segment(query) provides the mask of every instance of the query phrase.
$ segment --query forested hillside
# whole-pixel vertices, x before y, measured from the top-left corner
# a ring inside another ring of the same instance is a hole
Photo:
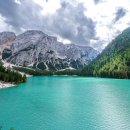
[[[25,82],[26,80],[26,76],[25,75],[23,76],[19,73],[10,69],[6,69],[6,68],[2,66],[2,63],[0,63],[0,81],[9,82],[18,84],[17,83]]]
[[[60,75],[71,75],[69,76],[74,75],[80,75],[80,71],[82,70],[73,70],[69,69],[57,71],[46,70],[42,70],[30,68],[24,67],[13,67],[13,69],[18,71],[21,72],[31,75],[36,76],[45,76]]]
[[[124,31],[109,44],[99,56],[88,65],[82,70],[81,75],[86,76],[94,76],[101,77],[118,78],[130,78],[130,28],[129,28]]]

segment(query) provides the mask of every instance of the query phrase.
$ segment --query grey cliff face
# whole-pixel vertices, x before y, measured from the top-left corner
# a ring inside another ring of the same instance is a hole
[[[73,44],[68,44],[66,45],[62,43],[58,42],[56,37],[49,36],[40,31],[34,30],[30,30],[32,31],[27,31],[24,33],[17,36],[13,42],[10,48],[10,50],[4,50],[3,53],[4,57],[2,58],[9,62],[13,64],[15,64],[19,66],[28,66],[40,69],[53,70],[59,70],[69,68],[74,68],[76,69],[84,67],[84,65],[88,64],[89,62],[95,58],[98,54],[98,52],[92,48],[90,47],[86,47],[80,46]]]
[[[13,43],[11,42],[14,41],[16,37],[14,33],[12,32],[3,32],[1,33],[0,34],[0,45],[4,45],[5,43],[5,45]]]
[[[10,48],[10,47],[12,43],[15,39],[16,37],[14,33],[12,32],[1,32],[0,35],[0,58],[1,60],[1,55],[4,48]]]

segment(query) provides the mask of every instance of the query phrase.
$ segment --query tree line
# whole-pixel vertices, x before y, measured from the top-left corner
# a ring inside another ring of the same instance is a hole
[[[18,72],[10,69],[9,68],[5,68],[1,63],[0,66],[0,80],[6,82],[10,82],[14,83],[18,84],[16,83],[26,82],[26,75],[24,75],[26,74],[22,75]]]

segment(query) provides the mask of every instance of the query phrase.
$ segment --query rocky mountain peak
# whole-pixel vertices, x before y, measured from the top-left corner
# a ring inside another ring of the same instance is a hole
[[[16,36],[15,33],[11,32],[1,32],[0,35],[0,45],[8,44],[15,40]]]
[[[15,33],[11,32],[1,32],[0,35],[0,58],[1,60],[1,55],[4,48],[10,48],[10,47],[12,43],[15,39],[16,37]]]
[[[73,44],[67,44],[67,45],[60,42],[58,42],[57,38],[53,36],[49,36],[41,31],[35,30],[29,30],[17,36],[16,37],[11,46],[11,48],[10,50],[6,49],[3,51],[3,59],[5,59],[9,62],[17,65],[24,66],[31,66],[35,68],[42,69],[50,69],[57,70],[69,68],[69,67],[77,69],[77,68],[81,68],[88,63],[97,56],[98,52],[92,48],[90,47],[84,46],[80,46]]]

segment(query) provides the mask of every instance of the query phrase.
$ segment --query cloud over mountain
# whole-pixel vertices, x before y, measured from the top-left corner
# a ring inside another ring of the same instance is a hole
[[[122,18],[123,17],[124,17],[127,11],[126,10],[122,8],[118,8],[117,12],[116,13],[116,18],[115,16],[114,22],[116,22]]]
[[[0,27],[1,31],[13,31],[19,34],[20,33],[26,30],[31,29],[41,30],[46,33],[50,35],[54,35],[59,37],[59,39],[66,43],[67,42],[84,45],[91,46],[97,49],[101,49],[105,47],[109,42],[109,40],[114,38],[118,31],[118,34],[123,30],[129,26],[130,8],[129,10],[130,0],[121,0],[117,2],[112,0],[93,0],[89,1],[83,0],[47,0],[49,1],[43,0],[6,0],[0,1]]]

